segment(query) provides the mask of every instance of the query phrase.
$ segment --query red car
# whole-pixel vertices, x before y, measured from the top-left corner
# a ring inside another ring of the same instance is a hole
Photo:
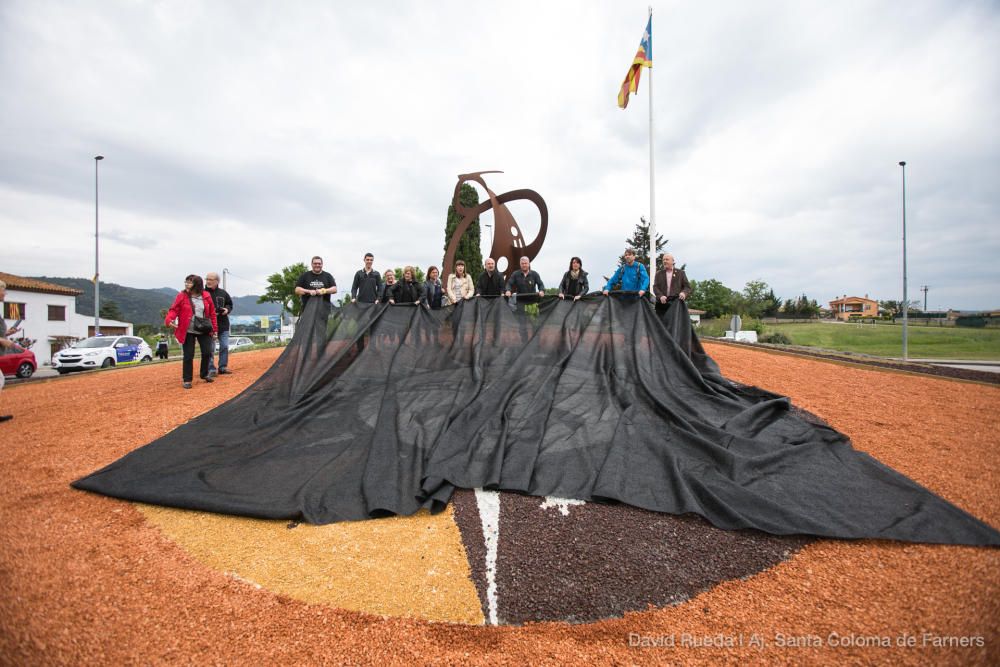
[[[29,378],[35,371],[37,367],[36,359],[34,353],[15,345],[0,355],[0,369],[4,376],[15,376],[19,378]]]

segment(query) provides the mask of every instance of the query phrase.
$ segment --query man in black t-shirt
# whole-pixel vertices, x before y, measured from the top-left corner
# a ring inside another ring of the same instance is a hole
[[[315,296],[320,297],[329,304],[331,295],[337,292],[336,283],[332,275],[327,272],[323,271],[323,259],[315,255],[311,260],[312,269],[302,274],[296,284],[295,293],[301,296],[304,308],[310,297]]]

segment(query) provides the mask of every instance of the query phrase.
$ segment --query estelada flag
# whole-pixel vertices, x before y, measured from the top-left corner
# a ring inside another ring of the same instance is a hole
[[[651,28],[651,16],[650,16],[639,47],[618,94],[618,106],[623,109],[627,107],[630,93],[637,92],[642,67],[652,67]]]

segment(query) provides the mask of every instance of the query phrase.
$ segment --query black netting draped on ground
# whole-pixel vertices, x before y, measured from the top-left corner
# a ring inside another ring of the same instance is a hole
[[[545,298],[534,313],[514,312],[503,299],[476,299],[435,312],[421,307],[356,304],[336,309],[311,299],[293,340],[270,370],[240,395],[72,485],[78,488],[142,502],[257,517],[299,519],[318,524],[443,508],[455,487],[491,488],[585,500],[615,500],[662,513],[696,513],[723,529],[754,528],[771,533],[985,545],[1000,545],[1000,533],[853,447],[844,435],[791,409],[789,399],[726,382],[693,334],[685,305],[679,301],[661,319],[647,302],[592,295],[576,302]]]

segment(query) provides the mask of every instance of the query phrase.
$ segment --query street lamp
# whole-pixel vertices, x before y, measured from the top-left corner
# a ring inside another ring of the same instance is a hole
[[[99,199],[98,176],[98,163],[105,158],[101,155],[94,156],[95,164],[95,267],[94,284],[95,288],[94,307],[95,324],[94,325],[94,336],[100,335],[100,318],[99,314],[100,306],[99,283]]]
[[[903,234],[902,238],[903,244],[903,304],[902,355],[905,362],[908,358],[907,336],[908,316],[907,266],[906,243],[906,218],[905,161],[901,161],[898,163],[902,170],[902,204]]]

